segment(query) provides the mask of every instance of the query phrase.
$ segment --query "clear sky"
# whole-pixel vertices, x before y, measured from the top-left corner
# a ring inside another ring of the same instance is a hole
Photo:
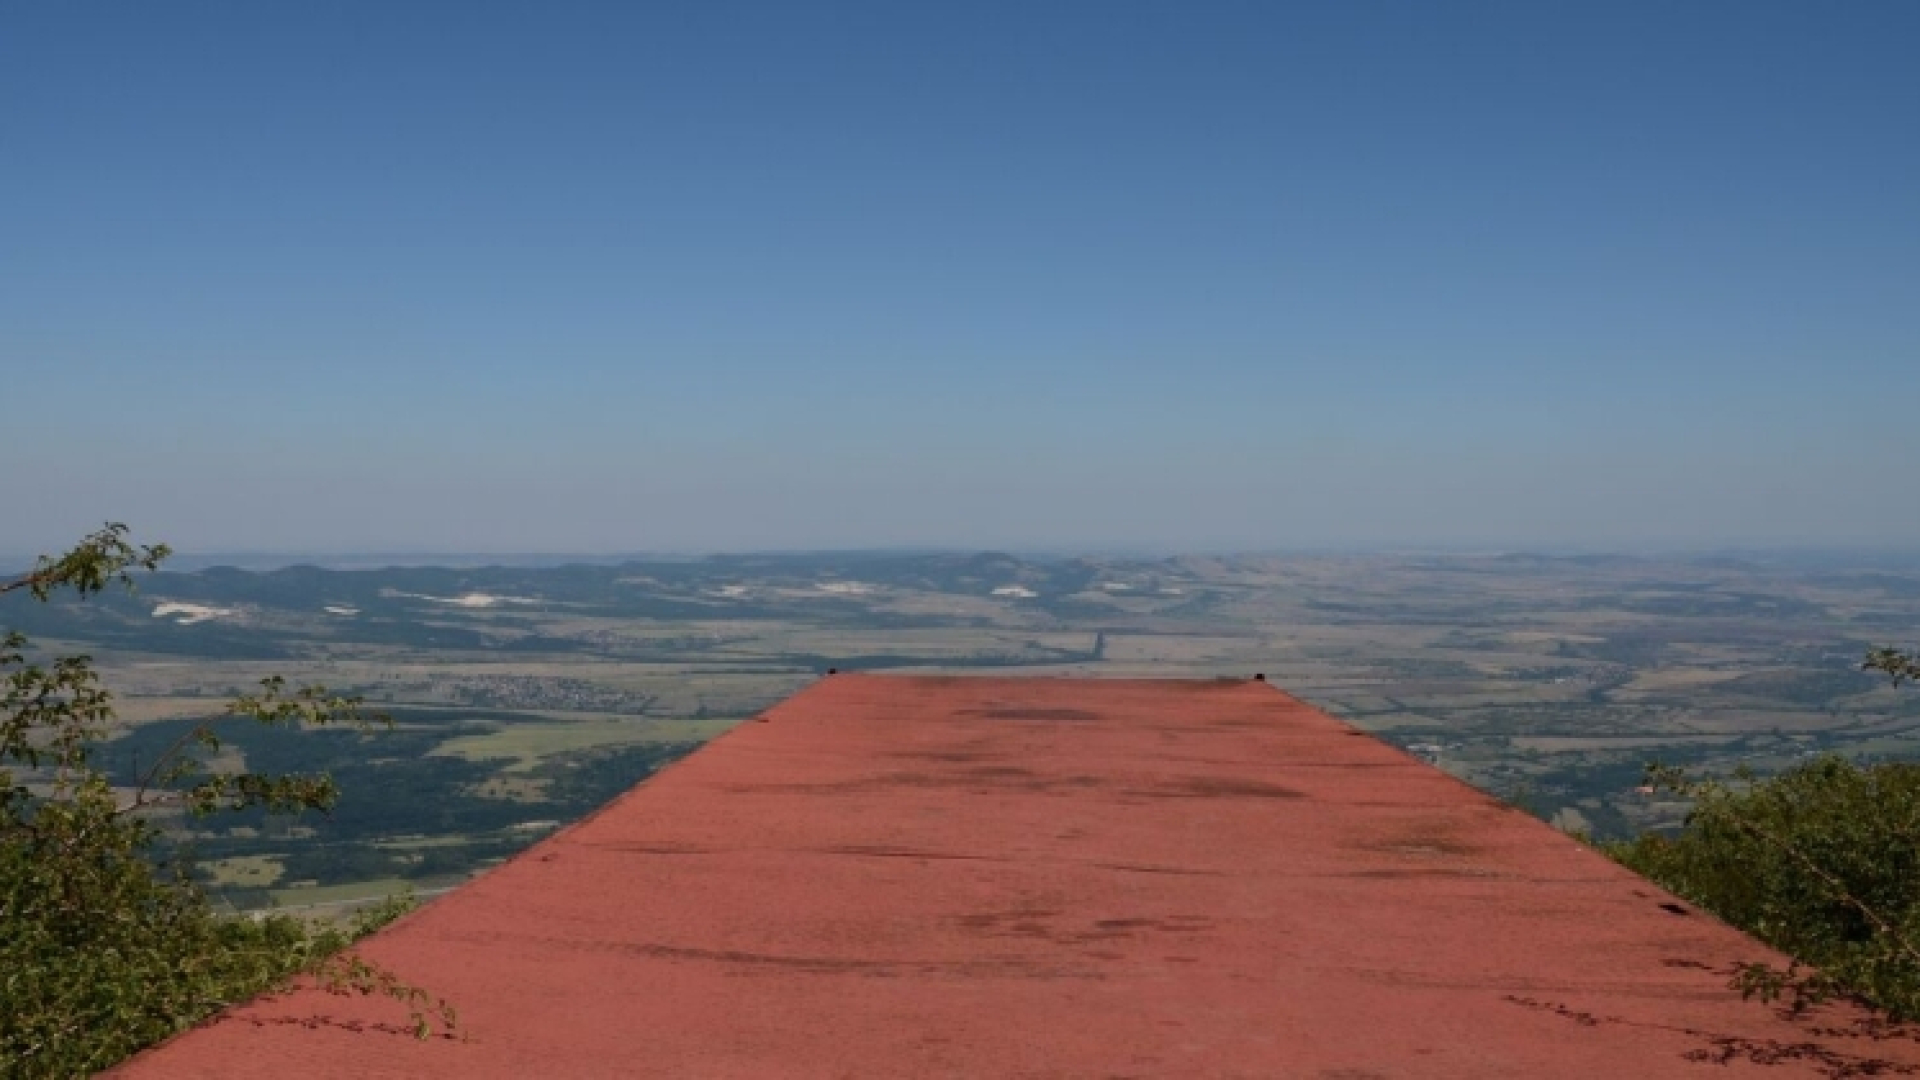
[[[607,551],[891,546],[1252,550],[1311,546],[1920,544],[1920,3],[1365,2],[517,3],[0,1],[0,551],[49,550],[109,518],[189,550]]]

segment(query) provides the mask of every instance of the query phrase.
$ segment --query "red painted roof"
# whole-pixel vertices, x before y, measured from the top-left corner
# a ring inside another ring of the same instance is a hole
[[[1692,1077],[1826,1075],[1855,1059],[1920,1063],[1917,1044],[1822,1033],[1726,990],[1727,966],[1773,954],[1562,835],[1262,683],[840,676],[826,679],[497,870],[431,904],[364,944],[364,953],[458,1005],[471,1039],[418,1041],[393,1031],[395,1005],[303,991],[246,1006],[133,1061],[125,1077],[320,1075],[364,1077],[809,1076]],[[1855,1017],[1828,1011],[1817,1026],[1828,1030]]]

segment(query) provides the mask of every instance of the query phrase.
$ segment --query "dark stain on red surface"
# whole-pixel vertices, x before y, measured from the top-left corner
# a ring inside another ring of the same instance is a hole
[[[1100,718],[1098,713],[1083,709],[1023,707],[1003,706],[966,710],[961,715],[976,716],[990,719],[1028,721],[1055,723],[1065,722],[1074,723],[1092,722]]]
[[[1148,789],[1137,789],[1129,793],[1156,798],[1190,798],[1213,799],[1248,798],[1265,799],[1290,799],[1303,797],[1300,791],[1263,781],[1216,777],[1191,777],[1160,784]]]

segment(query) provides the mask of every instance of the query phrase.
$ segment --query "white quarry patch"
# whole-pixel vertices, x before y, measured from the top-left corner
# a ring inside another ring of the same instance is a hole
[[[437,602],[470,608],[484,608],[491,607],[504,603],[532,603],[537,601],[523,598],[505,597],[482,593],[475,592],[452,598],[428,598]]]
[[[178,616],[174,621],[179,625],[190,625],[219,618],[231,617],[239,613],[232,609],[223,609],[202,605],[180,602],[159,602],[152,612],[153,617],[160,618],[171,616]]]
[[[821,591],[838,595],[859,595],[873,592],[875,587],[869,584],[858,582],[824,582],[816,584],[815,588]]]
[[[991,595],[999,597],[1019,598],[1024,599],[1037,597],[1038,593],[1033,590],[1021,585],[1005,585],[993,589]]]
[[[359,614],[359,609],[351,606],[339,605],[327,605],[322,608],[327,613],[339,616],[354,616]]]
[[[504,604],[535,604],[543,602],[537,598],[515,597],[474,592],[470,592],[458,597],[440,597],[423,594],[402,593],[397,595],[468,608],[486,608]]]

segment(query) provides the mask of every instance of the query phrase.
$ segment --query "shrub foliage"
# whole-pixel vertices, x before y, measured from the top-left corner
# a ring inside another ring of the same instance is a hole
[[[1802,1007],[1835,996],[1853,997],[1900,1020],[1920,1019],[1920,827],[1920,765],[1905,763],[1862,765],[1829,754],[1765,780],[1743,771],[1727,781],[1692,779],[1675,769],[1651,765],[1650,781],[1694,800],[1683,832],[1672,838],[1650,834],[1606,848],[1624,864],[1781,950],[1795,961],[1786,971],[1757,962],[1740,969],[1733,983],[1745,993]],[[1886,673],[1897,685],[1920,674],[1912,657],[1890,649],[1871,653],[1864,667]]]
[[[286,727],[371,723],[355,702],[313,687],[291,690],[277,677],[230,703],[223,715],[192,726],[141,774],[137,787],[113,786],[95,757],[114,720],[112,698],[87,656],[39,657],[17,633],[0,638],[0,1077],[64,1077],[95,1072],[216,1012],[304,973],[336,993],[383,993],[407,1004],[418,1035],[454,1021],[446,1005],[343,950],[353,939],[405,911],[406,901],[393,901],[344,928],[311,923],[282,914],[233,918],[216,912],[183,866],[162,851],[162,817],[259,807],[271,811],[326,810],[339,795],[326,776],[268,775],[209,767],[223,721],[241,720]],[[43,601],[64,589],[84,597],[130,581],[132,572],[155,567],[168,553],[164,547],[130,545],[123,525],[111,524],[60,558],[43,558],[31,572],[0,583],[0,594],[21,592]]]

